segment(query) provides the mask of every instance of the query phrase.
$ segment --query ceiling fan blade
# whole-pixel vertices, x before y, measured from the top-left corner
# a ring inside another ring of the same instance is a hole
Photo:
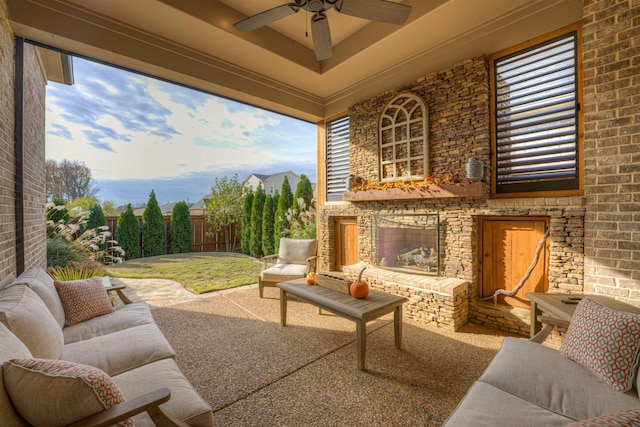
[[[235,28],[240,31],[245,32],[251,31],[298,12],[299,6],[294,3],[289,3],[270,9],[247,18],[234,24]]]
[[[311,25],[314,48],[317,60],[320,61],[330,58],[332,55],[332,44],[330,30],[328,20],[324,13],[316,13],[312,18]]]
[[[399,25],[405,23],[408,18],[411,11],[411,6],[406,5],[383,0],[342,0],[341,4],[334,6],[338,11],[345,14],[356,17],[381,22]]]

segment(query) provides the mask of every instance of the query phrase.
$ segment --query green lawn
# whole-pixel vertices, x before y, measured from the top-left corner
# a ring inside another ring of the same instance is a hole
[[[111,276],[125,278],[158,278],[175,280],[193,292],[198,294],[240,286],[257,283],[259,273],[262,263],[251,257],[233,253],[207,252],[205,253],[196,253],[165,255],[129,260],[122,263],[108,266],[107,270]]]

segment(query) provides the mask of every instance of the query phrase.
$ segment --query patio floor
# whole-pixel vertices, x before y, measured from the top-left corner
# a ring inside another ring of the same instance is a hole
[[[366,371],[357,370],[354,323],[328,313],[318,314],[317,308],[297,301],[288,302],[287,327],[280,326],[278,289],[266,288],[264,299],[259,299],[256,285],[199,296],[190,294],[173,281],[154,288],[153,281],[127,280],[126,294],[134,300],[147,300],[154,308],[152,312],[159,326],[176,351],[179,365],[193,385],[213,409],[215,425],[295,426],[332,425],[367,426],[380,425],[440,426],[456,406],[474,380],[478,378],[498,349],[505,334],[492,328],[470,325],[456,333],[404,320],[402,350],[394,347],[392,313],[368,324]]]

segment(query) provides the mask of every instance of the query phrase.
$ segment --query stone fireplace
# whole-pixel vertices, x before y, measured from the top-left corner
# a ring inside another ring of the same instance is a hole
[[[372,231],[373,235],[371,240],[373,244],[372,260],[375,265],[382,268],[412,274],[417,274],[437,276],[440,274],[439,237],[439,214],[417,214],[395,215],[374,215]]]

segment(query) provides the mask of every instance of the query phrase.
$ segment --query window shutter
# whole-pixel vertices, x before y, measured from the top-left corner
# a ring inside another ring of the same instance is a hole
[[[579,185],[578,178],[578,114],[579,108],[577,92],[577,33],[573,32],[494,61],[495,85],[494,89],[496,145],[496,193],[577,189]]]
[[[350,173],[349,166],[350,135],[349,132],[349,117],[348,115],[326,123],[326,134],[327,154],[326,169],[327,201],[342,201],[342,194],[348,190],[347,185],[347,179]]]

